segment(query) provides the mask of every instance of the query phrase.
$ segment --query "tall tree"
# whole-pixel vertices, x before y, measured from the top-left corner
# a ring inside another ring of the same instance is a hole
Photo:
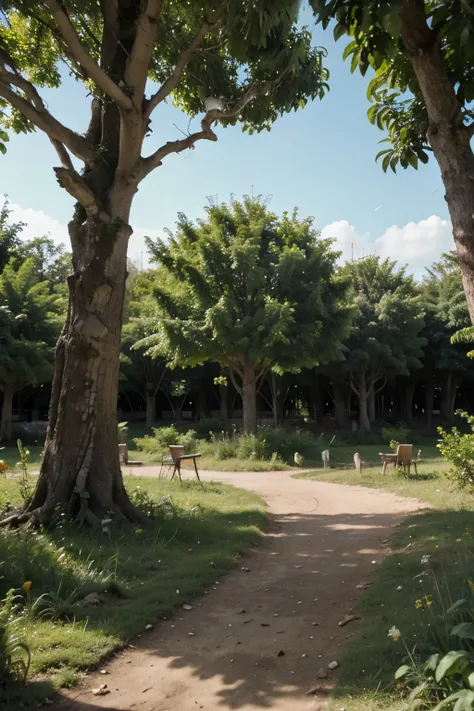
[[[132,229],[129,223],[131,203],[141,181],[170,156],[194,147],[201,140],[216,141],[215,124],[240,124],[249,131],[268,129],[277,117],[325,94],[327,72],[322,67],[323,50],[311,48],[311,34],[296,25],[299,2],[295,0],[204,0],[198,3],[175,0],[110,0],[86,2],[75,0],[6,0],[0,25],[0,119],[9,131],[40,129],[48,136],[60,162],[54,169],[59,185],[77,201],[70,226],[73,274],[69,280],[69,311],[58,345],[49,422],[42,469],[29,514],[38,522],[49,522],[58,504],[67,505],[81,519],[98,526],[105,511],[132,519],[141,517],[126,495],[121,476],[117,449],[117,391],[122,313],[127,265],[127,246]],[[90,102],[90,122],[81,135],[54,117],[40,93],[42,86],[60,88],[65,64],[71,75],[83,84]],[[200,114],[200,126],[186,136],[162,142],[153,134],[153,148],[143,151],[154,111],[170,100],[191,118]]]
[[[474,202],[474,155],[471,143],[474,131],[474,7],[471,0],[449,0],[445,2],[425,0],[310,0],[318,19],[325,27],[335,18],[334,35],[336,39],[348,34],[352,41],[345,48],[344,57],[350,57],[352,72],[358,67],[363,75],[372,67],[376,77],[369,83],[368,96],[375,103],[369,110],[369,120],[388,131],[387,141],[392,145],[379,153],[384,171],[391,167],[394,171],[397,165],[417,167],[420,160],[425,164],[428,160],[428,151],[433,151],[440,168],[453,228],[453,234],[471,319],[474,324],[474,222],[472,218]]]
[[[371,256],[347,264],[343,270],[349,277],[354,289],[356,310],[350,336],[344,343],[346,354],[345,364],[341,365],[341,373],[346,373],[349,384],[359,401],[359,426],[361,430],[370,431],[370,404],[377,391],[383,388],[387,379],[396,375],[408,375],[412,370],[421,367],[420,359],[425,341],[420,335],[424,322],[419,298],[412,278],[406,276],[404,269],[397,269],[396,263],[387,259],[383,261],[378,257]]]
[[[26,385],[34,385],[49,380],[52,374],[54,347],[61,328],[61,319],[64,315],[64,303],[60,296],[51,293],[48,282],[39,280],[34,258],[29,258],[16,270],[11,262],[7,264],[0,276],[0,389],[3,393],[3,401],[0,428],[0,439],[10,439],[12,434],[12,407],[14,394]]]
[[[154,290],[163,313],[156,334],[145,341],[152,355],[167,355],[174,365],[192,365],[213,359],[228,368],[235,387],[242,397],[245,432],[255,432],[257,425],[256,394],[266,374],[271,370],[281,373],[315,365],[333,358],[338,350],[341,337],[347,332],[350,310],[345,303],[346,287],[344,282],[336,278],[334,266],[339,254],[331,250],[331,242],[320,238],[310,219],[299,220],[296,212],[278,217],[259,199],[245,198],[243,202],[207,207],[207,218],[194,224],[181,215],[176,234],[149,244],[152,254],[164,272],[162,287]]]

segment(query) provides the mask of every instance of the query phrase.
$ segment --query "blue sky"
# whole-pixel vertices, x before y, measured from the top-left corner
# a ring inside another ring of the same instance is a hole
[[[349,65],[341,60],[344,40],[335,45],[330,32],[315,28],[314,42],[327,48],[331,90],[322,102],[316,101],[301,111],[285,116],[276,123],[271,132],[250,136],[237,127],[217,129],[218,143],[199,142],[193,151],[171,156],[141,184],[132,212],[132,222],[135,232],[131,240],[130,255],[140,261],[144,234],[158,235],[164,227],[173,228],[179,210],[193,219],[202,215],[208,196],[218,196],[220,202],[249,193],[271,196],[270,208],[278,212],[298,206],[302,216],[313,215],[324,236],[334,237],[347,258],[353,249],[356,257],[371,250],[407,263],[417,275],[443,251],[451,248],[450,224],[438,167],[434,160],[420,169],[384,174],[374,159],[384,134],[368,123],[366,112],[369,105],[365,95],[368,79],[350,74]],[[67,239],[66,225],[71,215],[74,201],[56,183],[52,169],[58,160],[47,138],[39,132],[33,135],[12,136],[6,156],[0,157],[0,193],[6,193],[14,207],[14,217],[28,222],[27,236],[48,231],[56,240]],[[81,87],[68,77],[61,90],[43,91],[51,111],[65,123],[82,132],[87,125],[89,104]],[[146,144],[147,153],[157,145],[182,136],[174,124],[186,132],[189,118],[167,105],[161,105],[154,115],[153,134]]]

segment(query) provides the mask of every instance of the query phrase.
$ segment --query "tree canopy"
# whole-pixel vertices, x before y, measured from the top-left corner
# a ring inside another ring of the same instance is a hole
[[[176,234],[149,244],[153,257],[159,265],[160,280],[154,291],[162,312],[156,334],[144,341],[152,355],[166,355],[174,365],[192,365],[213,359],[228,368],[243,397],[244,412],[251,410],[244,425],[252,431],[256,426],[255,392],[267,372],[272,369],[278,372],[293,371],[327,361],[337,356],[340,342],[348,327],[350,310],[345,302],[346,284],[335,276],[335,264],[338,254],[332,250],[330,241],[320,238],[310,219],[299,220],[296,212],[278,217],[259,199],[246,198],[242,203],[235,201],[228,205],[215,205],[207,208],[207,219],[193,224],[182,214]]]

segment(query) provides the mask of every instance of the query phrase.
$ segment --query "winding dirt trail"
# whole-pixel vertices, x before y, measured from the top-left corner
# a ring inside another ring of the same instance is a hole
[[[400,498],[382,491],[291,478],[291,472],[241,473],[203,473],[203,478],[223,481],[256,491],[266,499],[275,521],[263,545],[253,551],[240,568],[215,585],[188,611],[144,634],[136,643],[136,648],[125,652],[108,665],[109,676],[90,675],[83,690],[70,692],[59,708],[63,711],[91,711],[98,708],[113,711],[224,711],[231,709],[254,711],[265,709],[295,711],[323,709],[332,686],[334,673],[328,670],[328,663],[338,660],[345,640],[355,632],[358,621],[342,627],[337,624],[355,604],[361,592],[357,585],[369,579],[375,565],[388,551],[386,541],[395,526],[405,515],[420,508],[417,501]],[[95,697],[90,690],[105,682],[111,692],[105,696]],[[140,475],[157,476],[157,468],[147,467],[140,470]],[[327,678],[317,678],[320,668],[327,672]],[[306,694],[317,686],[317,693]]]

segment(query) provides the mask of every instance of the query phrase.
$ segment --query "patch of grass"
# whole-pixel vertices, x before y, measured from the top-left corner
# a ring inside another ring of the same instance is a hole
[[[249,547],[257,543],[266,522],[265,508],[261,499],[252,493],[221,484],[205,483],[204,491],[196,482],[183,482],[125,476],[126,488],[132,492],[138,487],[154,500],[161,502],[157,518],[140,527],[128,525],[112,527],[109,533],[95,530],[80,529],[66,520],[54,530],[36,533],[0,531],[0,599],[12,588],[20,589],[25,581],[32,581],[32,602],[43,594],[42,607],[25,608],[25,614],[20,618],[17,631],[30,647],[32,655],[31,675],[43,683],[31,684],[20,693],[40,696],[64,684],[72,685],[81,672],[97,664],[126,641],[201,592],[219,576],[232,568]],[[18,482],[12,478],[0,481],[0,507],[18,500]],[[84,597],[95,590],[100,593],[101,605],[86,604]],[[11,697],[19,691],[13,687],[7,691]]]
[[[19,453],[16,446],[8,446],[0,450],[0,460],[4,460],[8,467],[8,473],[16,473],[20,471],[18,466],[19,460]],[[30,452],[28,459],[28,468],[32,470],[38,470],[40,465],[43,446],[38,446],[34,445],[30,446],[25,445],[25,449]]]
[[[430,567],[442,592],[441,598],[452,601],[464,596],[469,597],[467,580],[474,577],[474,542],[471,531],[473,516],[471,510],[451,511],[426,511],[411,517],[402,523],[395,534],[392,543],[393,554],[385,559],[379,567],[373,584],[362,596],[359,608],[362,619],[343,655],[332,708],[348,708],[352,711],[398,711],[406,706],[406,702],[394,688],[394,673],[406,655],[401,643],[394,643],[388,636],[388,630],[394,625],[400,629],[408,647],[424,658],[432,652],[428,642],[428,628],[438,625],[437,617],[442,613],[439,595],[431,575],[420,576],[426,569],[421,562],[421,557],[428,554]],[[417,608],[416,602],[426,595],[431,596],[432,606]]]
[[[388,467],[386,475],[382,476],[380,463],[376,466],[364,466],[360,475],[352,464],[352,468],[306,471],[299,472],[293,475],[296,478],[304,478],[325,481],[335,483],[384,489],[401,496],[418,499],[419,501],[428,503],[440,509],[450,509],[454,510],[465,507],[471,507],[474,502],[472,495],[455,487],[444,475],[447,465],[441,457],[431,459],[423,459],[418,465],[418,475],[411,469],[410,477],[406,477],[394,467]]]

